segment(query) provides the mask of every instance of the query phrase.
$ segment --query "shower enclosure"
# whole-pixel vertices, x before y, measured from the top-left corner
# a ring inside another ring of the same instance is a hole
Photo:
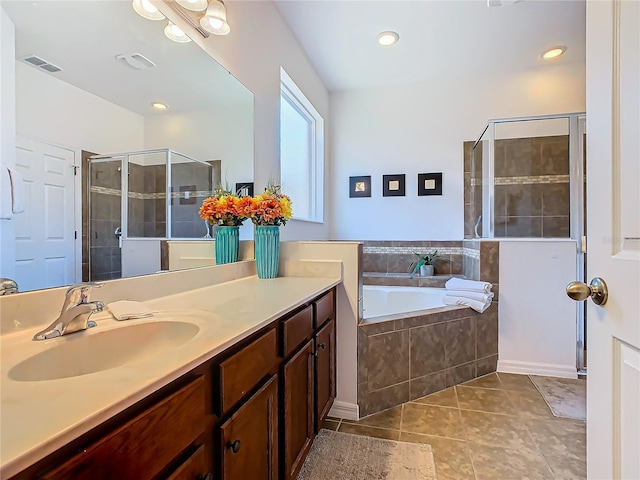
[[[207,237],[210,229],[198,215],[198,209],[203,199],[211,195],[214,187],[220,183],[220,161],[204,162],[169,149],[160,149],[104,155],[95,155],[89,158],[88,218],[89,224],[89,268],[87,280],[95,281],[106,280],[127,276],[122,264],[122,250],[125,242],[140,242],[138,259],[142,259],[146,253],[155,255],[155,248],[160,249],[160,241],[173,238],[193,239]],[[159,254],[149,262],[148,273],[159,270]]]
[[[586,257],[585,248],[585,194],[586,190],[585,161],[586,117],[584,113],[489,120],[478,141],[465,143],[465,238],[570,238],[575,240],[578,270],[576,278],[584,281]],[[580,372],[586,368],[584,316],[584,306],[580,302],[578,316],[577,366]]]

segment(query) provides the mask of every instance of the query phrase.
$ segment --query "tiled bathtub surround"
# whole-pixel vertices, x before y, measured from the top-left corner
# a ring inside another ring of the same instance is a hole
[[[569,236],[569,218],[570,212],[569,189],[569,137],[565,135],[510,139],[495,140],[494,168],[495,184],[494,191],[495,237],[556,237],[565,238]],[[480,192],[476,190],[481,187],[481,161],[476,158],[476,173],[472,172],[472,149],[474,142],[464,142],[465,213],[465,238],[474,238],[473,226],[482,209]],[[473,192],[476,188],[475,203]],[[481,147],[476,152],[481,155]]]
[[[500,242],[489,240],[463,240],[463,273],[465,278],[472,280],[486,281],[492,283],[495,296],[494,301],[498,301],[499,285],[499,252]]]
[[[498,347],[498,327],[497,304],[495,303],[481,315],[466,307],[440,307],[427,314],[374,323],[360,323],[358,330],[358,403],[361,416],[366,416],[486,374],[496,370]]]
[[[387,274],[410,274],[410,264],[417,258],[413,253],[425,254],[434,250],[439,251],[434,263],[435,275],[461,275],[463,270],[462,257],[462,241],[377,241],[365,240],[363,250],[363,271]]]

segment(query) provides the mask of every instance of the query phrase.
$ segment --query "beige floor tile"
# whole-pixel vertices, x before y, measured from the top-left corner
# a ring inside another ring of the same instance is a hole
[[[530,420],[526,422],[530,433],[539,450],[544,456],[557,478],[586,478],[586,426],[585,422],[560,419],[550,420]]]
[[[414,400],[413,402],[424,404],[457,408],[458,406],[458,401],[455,389],[455,387],[451,387],[436,393]]]
[[[511,390],[537,390],[535,386],[531,381],[527,375],[519,374],[497,373],[500,380],[500,389]]]
[[[341,432],[372,437],[397,441],[399,437],[399,430],[392,430],[380,428],[361,425],[357,425],[341,422],[338,432]]]
[[[482,388],[478,388],[463,386],[456,386],[459,406],[460,409],[472,410],[505,414],[510,415],[518,415],[518,410],[511,404],[507,391]]]
[[[468,451],[466,447],[466,442],[419,434],[401,432],[400,437],[400,441],[415,443],[423,443],[428,444],[432,447],[438,480],[474,480],[475,478],[471,461]]]
[[[338,431],[339,421],[336,421],[327,419],[322,422],[321,428],[323,428],[329,430]]]
[[[500,381],[496,373],[492,373],[487,375],[471,380],[462,384],[464,386],[475,387],[488,388],[492,388],[496,389],[501,387]]]
[[[543,398],[537,390],[525,389],[527,390],[514,390],[506,391],[509,399],[516,409],[519,416],[526,418],[543,418],[552,419],[556,418],[553,414]]]
[[[524,449],[535,450],[536,447],[523,419],[512,416],[465,410],[460,410],[461,414],[467,441],[479,444],[497,446],[514,449]]]
[[[534,480],[553,480],[554,477],[545,460],[537,451],[523,450],[516,450],[498,447],[468,443],[468,446],[477,480],[519,480],[523,479]]]
[[[350,423],[363,426],[369,426],[396,430],[400,430],[400,425],[403,405],[400,405],[391,409],[371,415],[360,420],[359,421],[343,420],[343,423]]]
[[[404,405],[401,429],[402,432],[426,434],[455,439],[464,440],[464,433],[459,410],[452,408],[412,403],[408,403]]]

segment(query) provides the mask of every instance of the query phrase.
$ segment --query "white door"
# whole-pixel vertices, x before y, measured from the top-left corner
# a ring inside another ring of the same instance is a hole
[[[640,479],[640,2],[636,0],[600,0],[587,2],[587,218],[588,252],[587,278],[600,277],[608,284],[609,298],[605,305],[597,306],[587,299],[587,353],[587,455],[588,479]]]
[[[23,138],[16,137],[16,168],[24,176],[25,212],[14,216],[16,241],[16,263],[15,276],[21,291],[67,285],[75,282],[75,275],[74,174],[74,159],[75,155],[73,151]]]

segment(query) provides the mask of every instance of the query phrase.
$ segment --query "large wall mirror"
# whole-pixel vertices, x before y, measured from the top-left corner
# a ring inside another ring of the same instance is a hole
[[[203,221],[197,218],[197,209],[209,186],[203,179],[211,175],[230,189],[253,182],[253,94],[195,43],[175,43],[162,33],[167,21],[150,21],[135,14],[130,1],[1,1],[0,5],[15,26],[16,169],[25,177],[25,212],[14,216],[16,235],[16,279],[22,291],[66,285],[83,280],[105,280],[123,275],[133,260],[154,259],[148,265],[135,265],[136,275],[158,271],[159,242],[171,232],[171,238],[201,239],[208,233]],[[115,230],[126,231],[125,240],[131,240],[129,260]],[[90,267],[100,266],[107,274],[88,276]],[[169,107],[163,111],[154,109],[153,102],[160,102]],[[125,169],[122,160],[128,156],[130,161]],[[166,181],[167,171],[172,173],[172,181]]]

